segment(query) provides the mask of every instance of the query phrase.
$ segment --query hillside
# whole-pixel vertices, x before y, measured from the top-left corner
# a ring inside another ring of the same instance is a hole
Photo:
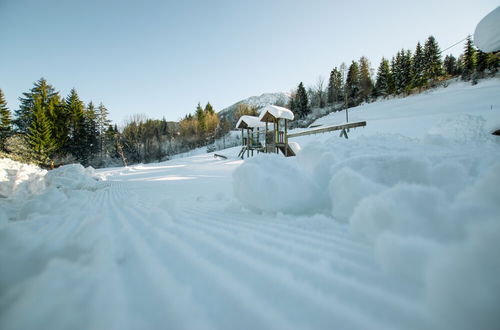
[[[94,170],[75,165],[62,167],[49,172],[3,159],[0,163],[0,323],[2,329],[228,329],[499,329],[500,264],[497,254],[500,248],[500,141],[489,133],[500,121],[500,79],[489,79],[474,86],[462,83],[406,98],[386,100],[350,109],[350,120],[367,120],[367,127],[350,131],[348,140],[331,133],[293,139],[303,147],[297,157],[287,158],[273,154],[262,154],[246,160],[237,159],[238,147],[221,151],[229,159],[221,160],[208,153],[160,163]],[[325,125],[345,121],[345,113],[338,112],[317,120],[316,124]]]
[[[234,114],[239,104],[244,104],[253,107],[261,108],[267,105],[274,104],[279,104],[286,105],[289,99],[289,95],[285,93],[265,93],[259,96],[252,96],[243,100],[237,102],[230,106],[223,109],[218,112],[219,118],[224,118],[235,124],[237,120],[234,119]]]

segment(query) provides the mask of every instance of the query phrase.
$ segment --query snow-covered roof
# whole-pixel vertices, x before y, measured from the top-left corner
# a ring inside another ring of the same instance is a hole
[[[260,121],[271,121],[275,119],[284,119],[293,120],[294,116],[293,112],[286,108],[274,105],[268,105],[262,109],[259,118]]]
[[[239,119],[236,125],[236,128],[251,128],[264,127],[266,123],[261,122],[259,118],[259,117],[254,116],[244,115],[239,118]]]
[[[500,6],[499,6],[491,12],[482,19],[478,24],[475,30],[474,35],[474,43],[481,51],[486,52],[495,52],[500,51]]]

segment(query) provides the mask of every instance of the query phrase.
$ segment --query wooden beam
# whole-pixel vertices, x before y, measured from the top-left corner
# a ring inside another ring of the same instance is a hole
[[[328,132],[338,130],[353,128],[366,126],[366,121],[361,121],[363,122],[357,122],[340,125],[336,125],[318,128],[308,130],[296,133],[289,134],[288,137],[289,138],[308,135]]]

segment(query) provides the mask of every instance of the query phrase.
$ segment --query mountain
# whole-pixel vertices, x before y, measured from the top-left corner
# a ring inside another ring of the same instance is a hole
[[[225,108],[218,112],[218,115],[220,119],[224,118],[228,120],[233,123],[236,123],[237,119],[233,118],[233,117],[238,105],[243,104],[253,107],[257,107],[259,109],[267,105],[273,105],[273,104],[285,106],[288,104],[290,96],[288,93],[265,93],[259,96],[252,96],[245,99],[237,102],[230,106]]]

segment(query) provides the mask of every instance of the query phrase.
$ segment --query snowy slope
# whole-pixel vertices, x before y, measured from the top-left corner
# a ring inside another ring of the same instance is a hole
[[[278,103],[283,104],[287,104],[289,99],[289,95],[285,93],[265,93],[259,96],[253,96],[240,101],[218,112],[219,117],[224,117],[231,121],[237,122],[233,117],[234,112],[237,110],[237,106],[241,104],[247,105],[251,107],[261,108],[267,105],[273,105]]]
[[[500,144],[487,132],[500,117],[500,81],[482,81],[476,86],[457,84],[427,94],[381,102],[352,109],[352,120],[367,120],[368,127],[350,132],[349,141],[330,134],[296,138],[303,148],[295,159],[263,154],[244,161],[236,158],[239,148],[224,150],[227,160],[215,159],[212,153],[154,164],[90,171],[74,165],[46,172],[0,160],[0,188],[6,198],[0,198],[0,329],[465,329],[497,329],[500,321],[497,311],[500,294],[500,265],[496,254],[500,247],[499,204]],[[319,120],[323,125],[344,120],[342,112]]]

